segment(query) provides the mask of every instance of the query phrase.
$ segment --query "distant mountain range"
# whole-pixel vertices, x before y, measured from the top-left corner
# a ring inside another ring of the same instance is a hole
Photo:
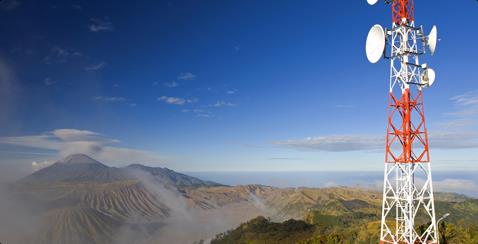
[[[84,154],[73,154],[8,186],[9,190],[19,202],[28,204],[30,212],[41,220],[34,233],[12,237],[10,243],[138,243],[144,239],[144,243],[156,243],[154,239],[147,239],[166,227],[171,219],[183,218],[192,223],[208,221],[208,215],[216,214],[215,219],[219,216],[218,212],[228,207],[227,213],[231,213],[228,222],[240,223],[261,213],[255,206],[247,193],[233,193],[235,188],[185,175],[166,168],[145,166],[140,164],[132,164],[123,168],[110,167]],[[186,243],[212,235],[217,231],[222,231],[229,226],[222,224],[208,230],[209,233],[199,231],[195,235],[189,236],[179,234],[172,238],[184,238]],[[235,215],[235,206],[247,210],[256,209],[243,214]],[[118,239],[119,234],[127,236]]]
[[[150,167],[139,164],[132,164],[126,167],[121,168],[109,167],[99,162],[84,154],[73,154],[55,163],[48,167],[39,170],[22,180],[22,183],[62,182],[107,182],[129,180],[134,180],[138,178],[137,171],[148,173],[156,180],[163,183],[178,186],[217,186],[222,185],[214,182],[203,181],[194,177],[185,175],[166,168],[154,167]]]
[[[71,155],[16,182],[8,187],[18,202],[28,205],[28,211],[36,220],[31,232],[19,234],[7,238],[6,243],[47,243],[51,244],[68,243],[113,243],[117,244],[136,243],[192,243],[201,239],[210,240],[218,233],[223,232],[259,215],[263,215],[275,221],[281,221],[291,218],[308,220],[331,221],[338,221],[337,216],[358,217],[369,220],[376,220],[380,210],[381,194],[374,191],[352,188],[278,188],[260,185],[227,186],[182,174],[166,168],[152,167],[136,164],[120,168],[107,166],[83,154]],[[455,214],[467,217],[459,206],[475,202],[463,196],[452,194],[444,194],[437,197],[440,201],[437,205],[456,209]],[[311,237],[311,228],[296,222],[289,222],[294,225],[298,224],[307,229],[294,236]]]

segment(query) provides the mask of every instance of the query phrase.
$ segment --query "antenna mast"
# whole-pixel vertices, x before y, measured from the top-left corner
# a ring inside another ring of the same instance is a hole
[[[369,33],[367,40],[367,56],[371,62],[379,59],[379,55],[390,60],[390,77],[388,115],[388,125],[386,139],[386,148],[381,225],[380,243],[406,243],[410,244],[421,243],[438,243],[438,236],[436,223],[428,140],[428,136],[425,121],[424,107],[422,93],[423,88],[431,86],[435,78],[435,72],[425,64],[420,64],[418,57],[426,53],[426,47],[434,54],[437,38],[436,27],[433,27],[431,34],[426,37],[423,32],[423,27],[415,27],[414,18],[414,0],[385,0],[392,8],[392,29],[382,31],[384,38],[376,34],[378,29],[374,26]],[[369,4],[375,4],[378,0],[368,0]],[[390,48],[389,54],[385,47],[385,42]]]

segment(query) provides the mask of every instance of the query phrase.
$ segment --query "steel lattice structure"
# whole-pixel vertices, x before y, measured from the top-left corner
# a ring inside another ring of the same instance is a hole
[[[392,7],[392,28],[386,31],[386,38],[391,54],[385,56],[390,59],[390,83],[388,111],[388,125],[386,139],[386,151],[384,177],[380,243],[438,243],[438,238],[436,222],[427,131],[426,127],[422,91],[423,86],[422,77],[425,66],[419,63],[419,56],[425,53],[425,42],[422,28],[415,27],[414,18],[414,5],[413,0],[388,0]]]

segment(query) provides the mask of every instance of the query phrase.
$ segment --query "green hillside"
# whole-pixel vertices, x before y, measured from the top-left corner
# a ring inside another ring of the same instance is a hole
[[[366,197],[359,197],[349,200],[335,199],[329,199],[325,204],[318,204],[306,212],[302,220],[290,220],[280,223],[273,222],[263,217],[258,217],[230,231],[217,235],[211,244],[234,243],[298,243],[302,244],[329,243],[378,243],[380,228],[380,202]],[[441,243],[478,243],[478,200],[466,198],[455,194],[437,194],[436,205],[436,211],[438,217],[445,213],[450,213],[449,217],[439,225]]]

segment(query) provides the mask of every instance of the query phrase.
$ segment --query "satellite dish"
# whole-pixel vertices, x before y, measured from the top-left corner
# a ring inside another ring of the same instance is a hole
[[[436,76],[436,74],[434,70],[430,68],[427,69],[428,77],[428,86],[432,86],[435,80]]]
[[[372,63],[377,63],[380,59],[382,56],[385,49],[385,34],[383,29],[380,25],[376,24],[370,30],[367,37],[366,44],[366,53],[368,60]]]
[[[429,35],[428,36],[428,45],[432,56],[433,55],[434,55],[436,49],[437,41],[437,29],[435,25],[434,25],[431,30]]]
[[[369,5],[373,5],[377,3],[379,1],[377,0],[367,0],[367,2]]]
[[[421,82],[424,86],[428,87],[432,86],[435,80],[436,76],[434,69],[428,68],[426,69],[425,69],[421,76]]]

